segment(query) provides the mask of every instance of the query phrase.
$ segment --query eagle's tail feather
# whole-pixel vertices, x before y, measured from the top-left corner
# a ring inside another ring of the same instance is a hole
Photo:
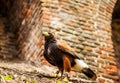
[[[89,68],[84,68],[82,71],[86,76],[94,80],[96,80],[97,77],[95,73]]]
[[[89,67],[83,60],[75,59],[75,63],[76,63],[73,68],[73,70],[84,73],[87,77],[92,79],[95,80],[96,80],[97,76],[96,75]]]

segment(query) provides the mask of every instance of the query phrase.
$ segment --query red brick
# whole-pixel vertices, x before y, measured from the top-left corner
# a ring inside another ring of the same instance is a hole
[[[42,63],[42,65],[52,66],[45,60],[43,60]]]
[[[116,57],[108,56],[110,57],[107,57],[108,60],[116,62],[117,61]]]
[[[70,0],[68,0],[61,0],[59,1],[66,2]]]
[[[99,79],[99,83],[105,83],[105,79]]]
[[[111,65],[109,66],[103,67],[105,68],[105,72],[104,73],[111,75],[118,75],[118,70],[117,66]]]
[[[107,27],[102,29],[105,31],[110,32],[111,32],[111,28]]]
[[[97,4],[90,4],[90,7],[95,8],[97,7]]]
[[[109,5],[106,9],[107,12],[112,13],[112,9]]]
[[[93,31],[95,31],[95,29],[90,27],[80,27],[84,30]]]
[[[49,19],[50,15],[48,14],[43,14],[42,18],[45,19]]]
[[[19,18],[24,19],[25,17],[25,15],[21,14],[20,13]]]
[[[102,46],[104,47],[100,47],[101,50],[109,52],[114,52],[114,49],[113,48]]]
[[[102,54],[102,51],[98,49],[94,51],[97,52],[95,53]]]
[[[80,26],[78,24],[72,21],[69,21],[64,23],[69,25],[70,26],[74,26],[72,27],[78,28]]]
[[[41,39],[36,45],[40,47],[45,43],[44,38],[41,38]]]
[[[51,21],[46,19],[43,19],[43,22],[49,25],[51,24]]]
[[[27,2],[25,1],[23,1],[21,6],[26,6],[27,4]]]
[[[92,51],[94,49],[91,47],[86,46],[85,49],[85,50]]]
[[[102,54],[102,55],[99,56],[103,59],[107,59],[107,55]]]
[[[32,14],[32,10],[30,9],[28,9],[27,12],[26,16],[27,15],[31,15]]]
[[[100,64],[104,64],[104,60],[99,59],[96,61]]]
[[[51,6],[50,5],[50,3],[42,3],[42,6],[47,7]]]

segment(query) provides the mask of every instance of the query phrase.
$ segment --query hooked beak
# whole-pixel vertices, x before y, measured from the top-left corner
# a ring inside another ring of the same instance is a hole
[[[43,32],[43,35],[47,37],[48,35],[49,37],[49,33],[47,32]]]

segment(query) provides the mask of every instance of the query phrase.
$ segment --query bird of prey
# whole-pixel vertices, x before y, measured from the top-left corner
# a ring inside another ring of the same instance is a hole
[[[91,79],[96,80],[97,76],[96,75],[86,63],[76,55],[76,52],[72,49],[74,48],[72,48],[68,45],[60,42],[56,39],[52,33],[47,32],[43,32],[44,37],[45,37],[44,52],[44,56],[47,61],[54,66],[58,67],[58,68],[61,73],[62,76],[65,72],[70,72],[71,70],[84,73],[87,77]]]

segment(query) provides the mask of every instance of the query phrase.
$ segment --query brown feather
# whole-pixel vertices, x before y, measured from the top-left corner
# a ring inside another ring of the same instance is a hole
[[[66,72],[70,72],[71,70],[71,62],[69,58],[65,56],[64,57],[64,61],[63,59],[64,63],[64,71]]]
[[[59,42],[57,42],[57,45],[59,49],[63,51],[71,54],[76,57],[79,57],[75,55],[77,55],[77,54],[75,50],[75,49],[72,48],[67,44]]]
[[[75,50],[66,44],[64,43],[60,43],[59,41],[58,45],[61,50],[68,52],[75,52]]]

